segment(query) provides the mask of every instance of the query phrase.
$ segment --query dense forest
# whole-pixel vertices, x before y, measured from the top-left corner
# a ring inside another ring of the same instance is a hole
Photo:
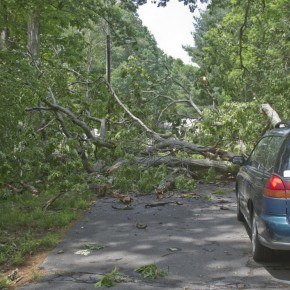
[[[82,1],[40,0],[17,1],[13,0],[0,0],[0,134],[1,138],[0,157],[0,264],[4,270],[23,263],[28,254],[54,244],[59,236],[59,230],[78,216],[78,210],[86,208],[96,193],[102,195],[117,191],[121,193],[150,193],[174,183],[172,186],[190,188],[198,178],[213,178],[221,172],[228,173],[234,170],[228,161],[234,153],[249,153],[255,141],[270,127],[267,117],[260,112],[260,105],[268,103],[277,111],[282,119],[290,119],[289,69],[290,57],[290,2],[286,0],[212,0],[200,18],[193,20],[195,47],[185,47],[195,66],[187,65],[164,54],[157,46],[156,41],[138,17],[137,8],[145,1],[86,0]],[[184,1],[192,12],[195,8],[195,1]],[[159,1],[156,5],[165,6],[167,1]]]

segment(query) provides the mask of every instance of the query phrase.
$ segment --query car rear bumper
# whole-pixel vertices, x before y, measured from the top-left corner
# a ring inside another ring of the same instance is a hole
[[[258,219],[257,225],[258,229],[259,237],[259,241],[265,246],[272,249],[281,250],[290,250],[290,225],[288,221],[286,216],[277,216],[262,214]]]

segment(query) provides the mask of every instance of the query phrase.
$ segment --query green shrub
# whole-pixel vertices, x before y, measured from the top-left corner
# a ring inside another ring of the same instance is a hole
[[[0,288],[1,290],[5,290],[8,289],[9,284],[10,282],[8,278],[9,277],[4,277],[0,279]]]
[[[121,192],[127,192],[131,190],[137,190],[140,192],[148,193],[157,188],[161,181],[165,179],[167,175],[167,170],[166,166],[162,165],[156,168],[152,167],[142,170],[136,166],[132,166],[126,163],[122,168],[118,170],[115,176],[114,183],[114,187],[118,188]]]
[[[210,182],[215,182],[216,180],[216,172],[214,168],[209,168],[207,172],[204,176],[205,181]]]
[[[193,179],[186,178],[184,175],[179,175],[175,180],[175,185],[177,189],[181,189],[185,190],[190,191],[194,189],[196,185],[196,181]]]
[[[212,193],[217,195],[221,195],[225,194],[225,191],[223,189],[220,188],[218,189],[214,192]]]

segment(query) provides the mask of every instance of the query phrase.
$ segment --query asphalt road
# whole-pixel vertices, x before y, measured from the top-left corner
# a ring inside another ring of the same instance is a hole
[[[212,199],[208,201],[209,195],[217,190],[217,185],[197,185],[196,194],[191,197],[182,198],[176,195],[157,201],[155,196],[144,196],[134,197],[131,210],[119,210],[112,207],[124,207],[120,202],[113,198],[107,198],[97,201],[90,211],[71,229],[60,243],[48,256],[41,266],[45,274],[38,283],[25,285],[20,289],[27,290],[46,290],[50,289],[65,290],[79,290],[96,289],[94,285],[102,274],[110,272],[117,266],[121,273],[127,276],[126,282],[117,284],[113,289],[135,290],[182,289],[186,290],[197,289],[290,289],[290,253],[282,252],[278,253],[271,264],[259,264],[253,261],[250,252],[251,245],[246,226],[236,220],[236,207],[234,189],[234,183],[218,185],[226,194],[212,194]],[[154,280],[142,278],[134,269],[151,263],[155,263],[160,268],[166,271],[168,276]],[[164,206],[144,207],[148,204],[172,201]],[[99,244],[104,245],[103,249],[96,249]]]

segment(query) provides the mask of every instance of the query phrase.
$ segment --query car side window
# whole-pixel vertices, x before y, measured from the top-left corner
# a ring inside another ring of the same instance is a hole
[[[287,150],[285,154],[284,161],[285,159],[285,168],[283,174],[284,177],[288,177],[289,179],[290,175],[290,141],[289,139],[287,146]]]
[[[280,173],[282,176],[290,178],[290,138],[288,138],[288,140],[286,142],[279,160],[280,164]]]
[[[260,141],[256,146],[252,152],[247,162],[247,164],[255,168],[260,170],[264,170],[266,166],[266,162],[267,158],[266,157],[268,153],[267,152],[269,143],[272,137],[265,137],[260,140]]]
[[[273,171],[277,158],[278,154],[282,144],[285,139],[283,137],[277,136],[273,136],[275,137],[272,137],[269,143],[269,146],[268,146],[266,162],[265,166],[265,170],[270,173]]]
[[[286,154],[285,157],[285,162],[286,160],[285,165],[285,170],[290,170],[290,141],[288,144],[287,150],[288,149]]]

